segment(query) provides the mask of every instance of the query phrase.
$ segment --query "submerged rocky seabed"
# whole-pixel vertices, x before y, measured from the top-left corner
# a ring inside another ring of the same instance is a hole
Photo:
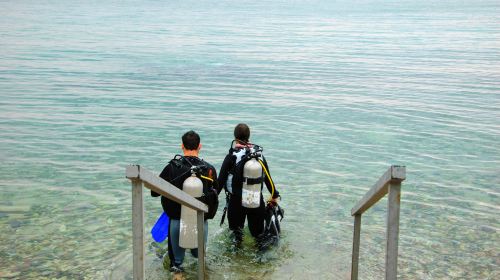
[[[97,197],[73,191],[69,188],[49,191],[41,188],[31,193],[24,205],[15,204],[19,192],[7,191],[0,207],[0,217],[2,248],[2,263],[0,275],[6,279],[131,279],[131,229],[129,197],[124,193],[115,198]],[[309,275],[317,277],[333,277],[339,279],[348,279],[352,228],[348,216],[344,222],[310,219],[301,222],[301,217],[292,210],[286,212],[283,237],[278,247],[263,253],[258,253],[251,238],[246,238],[242,249],[238,250],[232,245],[229,233],[225,227],[219,227],[220,213],[210,222],[207,267],[210,277],[216,279],[242,279],[243,275],[257,279],[270,277],[287,280],[287,275],[298,277]],[[399,268],[400,275],[411,278],[454,279],[468,278],[493,279],[497,276],[498,254],[495,245],[499,238],[497,229],[487,225],[464,228],[457,217],[443,214],[431,221],[427,214],[432,207],[418,207],[405,199],[403,191]],[[384,202],[370,211],[363,217],[360,275],[369,279],[375,279],[384,274],[385,207]],[[161,258],[166,252],[166,243],[155,243],[147,234],[147,279],[169,278],[168,261]],[[146,197],[146,232],[154,225],[159,206],[159,200]],[[185,265],[188,279],[195,279],[197,270],[196,260],[188,255]],[[340,207],[326,213],[326,217],[347,216]],[[414,224],[421,224],[424,219],[432,228],[414,228]],[[328,200],[320,200],[318,208],[324,209],[322,204],[329,204]],[[305,212],[315,217],[318,213]],[[46,203],[52,197],[60,198]],[[298,209],[307,208],[296,205]],[[308,229],[301,228],[300,223]],[[335,269],[324,269],[329,266]],[[492,216],[490,222],[495,222]]]
[[[2,240],[7,240],[8,248],[2,248],[2,265],[0,275],[4,279],[131,279],[132,259],[130,212],[124,213],[120,219],[116,212],[116,205],[96,205],[90,202],[76,203],[64,202],[50,206],[37,204],[30,207],[24,206],[15,207],[10,203],[1,204],[1,225],[7,229],[1,233]],[[285,241],[278,247],[263,253],[256,252],[254,241],[250,238],[244,238],[243,248],[237,249],[230,243],[231,238],[227,229],[215,228],[210,234],[211,240],[208,246],[207,269],[211,277],[224,278],[239,273],[237,269],[232,275],[230,270],[220,271],[218,265],[231,262],[237,257],[239,265],[245,265],[247,273],[257,276],[264,275],[272,271],[276,264],[268,267],[267,261],[281,262],[292,254]],[[157,279],[169,276],[166,242],[157,243],[147,234],[147,279]],[[188,252],[185,265],[187,278],[197,277],[197,261]],[[150,229],[155,218],[148,214],[146,230]],[[61,216],[61,210],[67,214]]]

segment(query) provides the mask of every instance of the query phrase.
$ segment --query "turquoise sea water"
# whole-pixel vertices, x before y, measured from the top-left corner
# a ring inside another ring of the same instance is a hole
[[[221,212],[210,222],[207,265],[210,279],[349,279],[353,221],[349,211],[391,164],[407,165],[407,178],[402,188],[399,266],[400,279],[500,279],[500,141],[500,3],[496,1],[152,1],[5,1],[0,1],[0,279],[131,279],[131,184],[124,178],[125,165],[135,163],[157,172],[180,150],[180,135],[192,128],[201,134],[203,147],[201,156],[219,168],[231,142],[233,125],[243,121],[252,127],[252,140],[263,147],[286,210],[281,245],[263,256],[256,253],[249,238],[242,251],[235,252],[228,241],[228,231],[218,226]],[[386,199],[363,215],[360,269],[360,279],[383,279],[384,273]],[[163,279],[171,277],[157,256],[158,246],[147,236],[147,279]],[[161,211],[159,198],[145,197],[146,227],[148,232]],[[188,279],[196,276],[196,261],[187,258]]]

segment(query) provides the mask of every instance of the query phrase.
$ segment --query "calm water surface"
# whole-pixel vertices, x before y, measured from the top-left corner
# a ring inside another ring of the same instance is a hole
[[[0,8],[0,279],[131,279],[131,195],[129,182],[124,178],[125,165],[136,162],[157,173],[179,149],[181,134],[192,128],[202,135],[202,157],[219,167],[231,141],[234,124],[245,120],[252,128],[252,141],[264,146],[271,172],[283,196],[282,206],[286,209],[282,241],[278,248],[261,255],[256,253],[249,237],[242,251],[235,251],[228,240],[228,229],[218,227],[221,212],[210,224],[207,262],[210,279],[349,279],[353,225],[350,209],[391,164],[406,165],[408,174],[402,188],[399,269],[400,279],[500,279],[500,186],[500,2],[491,1],[157,1],[2,1]],[[382,279],[384,275],[385,200],[364,215],[361,248],[360,279]],[[157,244],[147,235],[147,275],[150,280],[170,278],[159,257],[165,244]],[[159,198],[145,197],[147,232],[161,212]],[[196,276],[196,260],[187,258],[188,279]]]

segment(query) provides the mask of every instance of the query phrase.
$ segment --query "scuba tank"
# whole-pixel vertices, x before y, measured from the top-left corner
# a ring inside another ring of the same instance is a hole
[[[244,179],[242,187],[242,206],[248,208],[258,208],[260,205],[261,190],[262,178],[262,167],[256,158],[257,156],[253,154],[252,158],[245,163],[243,169],[243,177]]]
[[[181,208],[180,229],[179,240],[179,246],[186,249],[193,249],[198,247],[197,226],[197,211],[186,206],[182,205]],[[200,178],[197,177],[195,172],[193,168],[191,169],[192,175],[186,179],[183,183],[183,191],[196,198],[203,196],[203,183]]]

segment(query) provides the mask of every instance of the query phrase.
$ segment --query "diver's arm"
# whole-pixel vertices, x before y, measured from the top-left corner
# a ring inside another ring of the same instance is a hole
[[[171,173],[170,162],[163,170],[160,174],[159,177],[167,181],[169,180],[167,179],[172,177],[170,175]],[[152,197],[156,197],[160,196],[160,194],[155,192],[152,189],[151,191],[151,195]]]
[[[267,171],[267,175],[264,171],[265,183],[267,188],[270,193],[273,194],[272,198],[274,199],[280,197],[279,192],[276,188],[276,186],[274,183],[274,195],[273,192],[273,186],[271,183],[272,177],[270,178],[269,179],[268,174],[270,177],[270,171],[266,160],[263,156],[263,162],[266,169]]]
[[[226,185],[229,172],[231,165],[230,167],[231,161],[231,156],[229,155],[227,155],[224,160],[221,167],[219,174],[218,180],[218,190],[217,188],[218,193],[220,193],[222,189],[226,189]]]
[[[219,187],[219,184],[217,176],[217,172],[215,168],[211,167],[212,172],[212,176],[213,182],[211,183],[212,187],[216,190],[218,194],[221,192],[221,187]]]

